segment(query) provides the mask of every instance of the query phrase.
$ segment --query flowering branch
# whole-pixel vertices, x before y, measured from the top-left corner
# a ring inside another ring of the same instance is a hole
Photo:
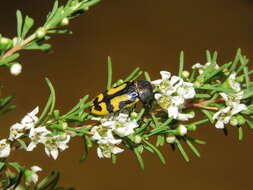
[[[49,39],[51,34],[71,34],[71,31],[66,29],[62,29],[62,27],[67,26],[72,19],[84,12],[88,10],[92,6],[99,2],[101,0],[68,0],[65,5],[59,5],[58,0],[56,0],[53,7],[52,11],[48,15],[44,24],[28,36],[27,35],[30,31],[35,21],[29,16],[23,17],[21,12],[18,10],[16,14],[17,18],[17,36],[12,39],[5,37],[0,34],[0,66],[10,68],[11,74],[16,75],[20,74],[22,69],[21,63],[16,61],[20,55],[17,51],[24,50],[37,50],[48,51],[52,48],[50,44],[44,42]]]

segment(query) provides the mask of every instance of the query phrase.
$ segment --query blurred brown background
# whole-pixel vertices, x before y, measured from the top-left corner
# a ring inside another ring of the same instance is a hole
[[[175,1],[153,0],[108,0],[102,2],[80,17],[72,21],[69,27],[73,30],[74,35],[68,36],[55,36],[51,41],[54,51],[48,55],[41,52],[22,52],[21,61],[25,64],[22,75],[15,77],[11,76],[7,70],[0,70],[0,78],[5,87],[4,94],[16,92],[17,98],[15,102],[17,109],[0,121],[1,131],[0,137],[4,138],[8,133],[8,127],[38,105],[42,107],[46,102],[49,91],[44,81],[45,76],[50,77],[56,89],[57,95],[57,107],[64,112],[77,102],[80,97],[87,93],[93,96],[105,88],[106,75],[105,68],[106,56],[112,56],[114,79],[127,76],[135,67],[139,66],[144,70],[149,71],[154,79],[159,77],[159,71],[163,69],[176,73],[177,69],[179,50],[185,50],[187,69],[197,62],[205,63],[205,49],[219,50],[219,65],[233,58],[238,47],[242,48],[243,53],[252,59],[253,43],[253,2],[249,0]],[[207,145],[199,147],[203,158],[197,159],[189,152],[191,159],[191,163],[186,163],[178,152],[173,153],[169,146],[163,149],[167,159],[167,165],[163,167],[155,156],[148,153],[144,154],[146,168],[144,172],[140,170],[133,154],[127,151],[120,155],[116,165],[112,165],[110,160],[99,160],[94,149],[84,164],[78,162],[82,152],[82,144],[80,139],[76,138],[71,141],[69,149],[62,153],[57,161],[48,158],[41,147],[30,153],[19,151],[12,155],[12,160],[17,160],[29,166],[36,164],[41,166],[44,170],[43,175],[54,169],[61,170],[61,184],[78,189],[101,190],[151,189],[225,190],[252,189],[253,132],[246,128],[244,141],[239,142],[234,129],[229,130],[229,136],[225,137],[221,131],[209,126],[204,126],[192,135],[208,141]],[[14,0],[10,1],[2,1],[0,7],[0,32],[6,35],[14,36],[16,28],[15,14],[16,8],[35,18],[37,26],[43,23],[45,16],[52,6],[53,1],[47,0]]]

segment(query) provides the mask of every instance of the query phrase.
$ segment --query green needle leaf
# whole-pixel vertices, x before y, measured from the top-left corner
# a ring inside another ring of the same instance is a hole
[[[107,89],[110,89],[112,86],[112,63],[111,58],[112,57],[108,56],[107,61],[107,69],[108,73],[107,78]]]
[[[159,158],[162,163],[165,164],[166,163],[165,159],[160,151],[153,145],[147,141],[145,140],[143,140],[145,143],[147,145],[154,151]]]
[[[150,82],[151,80],[150,76],[148,72],[144,72],[144,76],[146,80]]]
[[[253,130],[253,122],[249,120],[246,120],[247,124],[248,124],[249,128]]]
[[[135,75],[139,72],[140,68],[138,67],[135,69],[134,70],[125,80],[124,78],[124,82],[131,81],[132,81],[133,77],[135,77]]]
[[[56,100],[54,87],[53,86],[51,82],[48,78],[45,78],[46,81],[51,93],[52,99],[51,105],[49,113],[49,115],[51,115],[54,109]]]
[[[179,77],[182,77],[182,73],[184,68],[184,53],[182,50],[180,53],[179,67],[179,75],[178,73]]]
[[[113,165],[114,164],[116,164],[117,158],[115,154],[112,154],[111,157]]]
[[[200,157],[200,154],[197,149],[190,141],[191,140],[189,140],[186,138],[184,139],[186,143],[192,151],[197,157]]]
[[[239,141],[243,140],[243,129],[240,125],[238,128],[238,140],[241,140]]]
[[[237,65],[239,62],[241,54],[241,49],[239,48],[236,53],[235,59],[234,60],[229,70],[230,73],[234,71],[235,70]]]
[[[190,160],[187,154],[184,150],[181,144],[177,139],[175,142],[179,150],[186,162],[189,162]]]
[[[133,150],[139,163],[141,169],[144,170],[144,162],[141,156],[141,154],[136,146],[134,149],[133,147]]]
[[[16,11],[17,25],[17,36],[21,38],[22,34],[22,27],[23,21],[22,14],[20,10],[18,10]]]
[[[33,25],[34,23],[34,21],[31,17],[27,16],[26,15],[24,24],[21,38],[23,38],[21,39],[25,38],[26,35],[29,31]]]

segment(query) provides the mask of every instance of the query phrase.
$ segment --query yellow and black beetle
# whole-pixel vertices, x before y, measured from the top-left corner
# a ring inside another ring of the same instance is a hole
[[[154,96],[153,92],[153,88],[150,82],[143,80],[138,80],[136,81],[130,82],[126,82],[120,85],[113,88],[107,90],[102,93],[101,93],[94,99],[93,103],[90,108],[92,114],[97,115],[105,115],[122,110],[124,108],[130,107],[134,105],[139,101],[141,101],[144,105],[144,106],[148,105],[152,101]]]

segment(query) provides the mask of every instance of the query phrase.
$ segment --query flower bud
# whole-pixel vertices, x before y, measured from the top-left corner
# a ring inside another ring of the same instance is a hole
[[[194,84],[195,89],[196,88],[200,88],[201,87],[201,83],[199,81],[195,81]]]
[[[0,38],[0,50],[1,48],[4,49],[8,49],[12,44],[12,40],[8,38],[4,37]]]
[[[15,76],[19,75],[22,71],[22,65],[19,63],[15,63],[11,65],[10,69],[10,73]]]
[[[230,121],[230,125],[235,126],[239,125],[238,124],[238,121],[236,117],[232,117]]]
[[[136,112],[131,112],[130,116],[132,120],[133,119],[137,119],[138,115]]]
[[[66,122],[64,122],[60,125],[62,125],[62,129],[65,130],[67,129],[68,125],[68,123]]]
[[[63,26],[65,26],[69,24],[69,20],[66,16],[65,18],[63,18],[60,25]]]
[[[190,75],[189,71],[185,70],[182,72],[182,77],[184,78],[188,78]]]
[[[178,135],[183,136],[187,133],[187,127],[186,129],[185,125],[182,125],[182,124],[178,126],[177,129]]]
[[[176,136],[174,135],[168,135],[166,138],[166,142],[170,144],[174,143],[176,140]]]
[[[136,144],[137,144],[141,143],[142,139],[142,137],[138,135],[134,136],[134,139],[133,139]]]
[[[46,29],[44,27],[40,27],[37,31],[36,33],[36,37],[40,39],[41,38],[45,37],[46,33]]]
[[[187,130],[192,131],[196,131],[197,127],[197,126],[193,124],[189,124],[188,126],[187,124]]]

